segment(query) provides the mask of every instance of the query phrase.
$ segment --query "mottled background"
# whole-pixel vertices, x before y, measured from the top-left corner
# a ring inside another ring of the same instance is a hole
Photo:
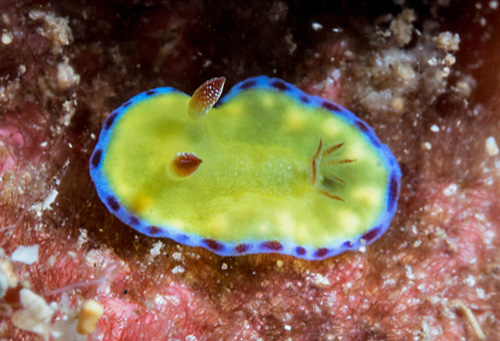
[[[81,304],[88,299],[97,299],[105,311],[90,339],[123,340],[412,340],[500,339],[500,236],[500,159],[497,145],[500,141],[499,83],[500,79],[500,7],[498,1],[279,1],[0,1],[0,247],[0,337],[26,341],[50,335],[55,340],[78,340],[74,330]],[[99,200],[88,173],[88,160],[105,117],[134,94],[159,86],[172,86],[190,94],[209,77],[226,76],[226,89],[245,78],[262,74],[281,78],[311,93],[337,101],[371,124],[383,142],[390,146],[404,171],[399,209],[389,231],[370,247],[314,263],[280,255],[255,255],[240,257],[220,257],[200,248],[185,247],[169,240],[144,237],[118,221]],[[13,250],[30,245],[39,245],[38,260],[30,265],[14,260]],[[40,300],[20,303],[20,288],[29,288]]]

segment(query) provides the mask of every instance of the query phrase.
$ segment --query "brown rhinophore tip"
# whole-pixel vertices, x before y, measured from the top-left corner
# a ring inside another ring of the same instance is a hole
[[[226,81],[225,77],[219,77],[217,78],[213,78],[207,81],[198,88],[193,94],[189,103],[189,115],[193,118],[199,118],[207,114],[210,109],[214,106],[219,99],[222,93],[225,81]]]
[[[187,152],[183,152],[177,154],[172,163],[172,168],[178,176],[183,177],[191,175],[197,170],[202,162],[202,160],[192,153]]]

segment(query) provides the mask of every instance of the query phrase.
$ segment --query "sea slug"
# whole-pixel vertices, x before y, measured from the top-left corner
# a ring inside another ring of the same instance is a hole
[[[223,77],[211,79],[202,85],[191,97],[173,88],[162,87],[146,91],[132,98],[110,114],[105,121],[98,142],[90,159],[90,173],[100,198],[110,211],[127,225],[148,236],[169,238],[186,245],[204,247],[219,255],[229,256],[273,252],[311,260],[321,259],[370,244],[386,231],[397,209],[401,172],[397,161],[387,146],[381,143],[371,128],[352,113],[331,101],[307,94],[283,80],[261,76],[239,82],[225,97],[219,100],[225,81]]]

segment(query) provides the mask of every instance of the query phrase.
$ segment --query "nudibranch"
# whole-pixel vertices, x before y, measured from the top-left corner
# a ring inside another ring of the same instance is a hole
[[[112,214],[136,230],[148,236],[169,238],[186,245],[203,247],[217,254],[227,256],[274,252],[311,260],[321,259],[370,244],[386,231],[397,209],[401,172],[397,161],[387,146],[381,143],[371,128],[349,111],[331,101],[307,94],[283,80],[261,76],[242,81],[219,100],[225,81],[223,77],[209,80],[196,90],[192,97],[170,87],[152,89],[135,96],[110,114],[105,121],[97,144],[90,160],[90,173],[100,198]]]

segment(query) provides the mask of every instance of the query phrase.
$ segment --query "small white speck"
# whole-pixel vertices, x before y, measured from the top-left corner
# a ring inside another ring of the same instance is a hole
[[[228,265],[226,263],[222,263],[221,268],[223,270],[227,270],[228,269]]]
[[[332,28],[332,31],[336,33],[342,32],[343,31],[342,28]]]
[[[45,148],[48,144],[48,142],[46,141],[42,141],[44,142],[40,143],[40,147]]]
[[[406,275],[406,276],[409,280],[413,280],[414,278],[414,276],[412,272],[412,267],[408,265],[405,265]]]
[[[4,45],[8,45],[12,42],[13,38],[13,37],[12,33],[4,29],[2,35],[1,40]]]
[[[283,261],[281,260],[277,260],[276,262],[276,266],[279,268],[281,268],[283,265]]]
[[[433,295],[429,297],[429,302],[432,304],[437,304],[439,301],[440,303],[440,301],[439,297],[438,297],[434,295]]]
[[[411,232],[415,235],[417,235],[418,231],[417,227],[416,225],[412,225],[411,228]]]
[[[11,260],[14,262],[18,262],[30,265],[38,261],[39,245],[32,245],[28,246],[20,246],[13,252],[11,256]]]
[[[489,7],[494,10],[498,9],[499,5],[498,1],[490,1],[489,3]]]
[[[437,65],[437,59],[438,58],[434,57],[430,59],[429,58],[428,63],[429,65],[433,66]]]
[[[326,287],[331,285],[331,283],[327,277],[321,274],[314,274],[313,277],[313,283],[320,287]]]
[[[320,23],[315,22],[311,24],[313,25],[312,26],[313,30],[318,31],[324,28],[323,27]]]
[[[176,266],[172,269],[172,273],[175,274],[180,273],[184,273],[185,271],[185,270],[182,266],[178,265]]]
[[[446,67],[443,68],[441,75],[443,77],[447,77],[450,73],[451,69],[450,68],[446,66]]]
[[[164,246],[164,244],[160,241],[158,241],[154,243],[153,246],[150,251],[150,254],[153,259],[156,257],[161,254],[161,250]]]
[[[80,81],[80,75],[79,75],[74,71],[73,67],[66,62],[57,65],[57,82],[60,89],[64,90],[70,87],[79,83]]]
[[[359,252],[364,253],[366,252],[366,247],[365,246],[361,246],[359,249]]]
[[[54,188],[44,200],[41,207],[42,210],[50,209],[50,207],[55,200],[58,194],[58,191],[55,189]]]
[[[49,305],[53,310],[57,310],[58,309],[58,305],[57,302],[53,301],[52,302],[51,301]],[[67,316],[63,316],[63,320],[67,320]]]
[[[413,247],[416,248],[420,246],[422,242],[420,241],[422,240],[418,240],[414,242]]]
[[[485,215],[482,213],[478,213],[474,214],[474,217],[480,221],[485,222],[486,222],[486,218],[487,219]]]
[[[499,154],[499,149],[495,139],[493,136],[491,136],[486,139],[486,141],[485,146],[487,154],[490,156],[495,156]]]
[[[479,299],[485,299],[485,290],[482,288],[476,288],[476,292]]]
[[[431,150],[432,146],[433,145],[429,142],[424,142],[423,144],[423,148],[426,150]]]
[[[443,194],[446,196],[450,196],[456,193],[458,188],[458,187],[455,183],[451,184],[443,190]]]
[[[47,263],[50,267],[53,267],[54,266],[57,259],[58,258],[54,255],[52,255],[48,258]]]
[[[91,133],[90,136],[91,139],[94,140],[95,140],[96,136],[94,133]]]
[[[176,261],[181,261],[182,259],[182,254],[179,252],[175,252],[172,254],[172,258]]]
[[[440,130],[438,126],[436,125],[432,125],[430,129],[431,129],[432,132],[439,132]]]
[[[42,203],[40,202],[36,202],[38,203],[33,204],[30,209],[34,211],[38,217],[41,217],[42,213]]]
[[[474,286],[476,282],[474,276],[470,275],[469,274],[465,280],[464,278],[464,283],[470,287]]]
[[[292,329],[290,325],[285,325],[284,328],[285,330],[290,331],[292,330],[290,329]]]

